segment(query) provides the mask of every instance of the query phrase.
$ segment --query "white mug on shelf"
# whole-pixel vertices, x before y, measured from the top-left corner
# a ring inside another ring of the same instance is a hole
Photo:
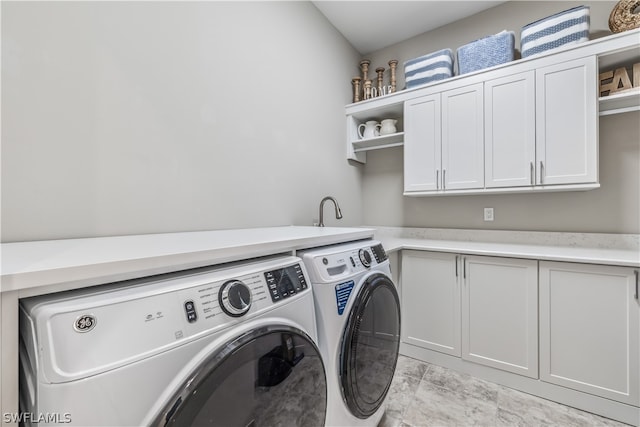
[[[395,125],[398,121],[395,119],[386,119],[381,121],[382,125],[381,123],[380,135],[387,135],[392,134],[397,132]]]
[[[381,125],[375,120],[371,120],[361,124],[358,127],[358,134],[361,139],[366,139],[375,137],[380,136],[380,129]]]

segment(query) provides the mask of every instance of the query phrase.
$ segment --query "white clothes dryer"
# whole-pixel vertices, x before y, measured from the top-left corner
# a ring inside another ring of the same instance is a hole
[[[80,426],[270,426],[280,425],[319,426],[325,422],[327,386],[323,362],[316,344],[317,332],[312,292],[301,258],[280,256],[260,260],[181,272],[22,300],[20,308],[20,405],[26,424]]]
[[[319,347],[326,366],[328,393],[326,426],[376,426],[384,414],[386,398],[396,367],[400,338],[400,305],[397,291],[392,279],[388,258],[380,242],[369,240],[298,252],[303,259],[309,273],[313,290],[318,324]]]

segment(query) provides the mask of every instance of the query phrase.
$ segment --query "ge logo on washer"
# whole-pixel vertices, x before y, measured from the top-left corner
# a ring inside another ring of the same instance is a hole
[[[88,314],[77,317],[74,323],[74,329],[78,332],[88,332],[92,330],[95,326],[97,322],[95,316]]]

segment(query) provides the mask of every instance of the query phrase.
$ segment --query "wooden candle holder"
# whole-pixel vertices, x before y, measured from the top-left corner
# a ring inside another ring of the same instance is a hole
[[[377,86],[378,94],[380,97],[383,93],[383,77],[385,68],[384,67],[380,67],[375,70],[377,74]]]
[[[372,81],[370,80],[365,80],[364,83],[364,95],[363,99],[366,100],[371,98],[372,96],[371,90],[372,86]]]
[[[364,83],[368,78],[368,69],[370,64],[370,60],[365,60],[367,59],[360,61],[360,67],[362,71],[363,75],[362,80]]]
[[[398,62],[398,60],[390,60],[388,64],[389,64],[390,68],[390,84],[391,88],[390,89],[390,93],[392,93],[396,92],[396,69]]]
[[[360,100],[360,84],[361,78],[359,77],[354,77],[353,79],[352,77],[353,93],[353,102],[359,102]]]

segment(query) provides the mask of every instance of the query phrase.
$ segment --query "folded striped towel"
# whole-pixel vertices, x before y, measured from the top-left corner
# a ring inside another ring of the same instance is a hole
[[[521,33],[521,53],[523,58],[568,44],[584,42],[589,40],[590,12],[589,6],[579,6],[542,19],[529,24],[523,27]]]
[[[451,77],[453,73],[453,55],[451,49],[442,49],[442,50],[409,60],[404,63],[405,79],[406,88],[411,88],[426,84],[432,81],[441,80]]]

